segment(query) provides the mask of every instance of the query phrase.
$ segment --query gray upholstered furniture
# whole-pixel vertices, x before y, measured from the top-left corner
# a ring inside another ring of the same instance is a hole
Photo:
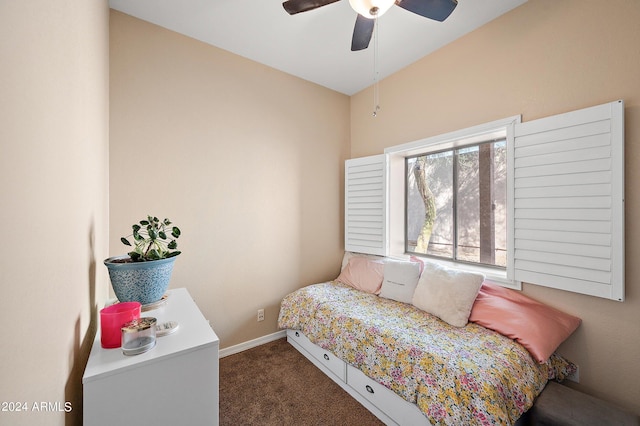
[[[562,385],[556,382],[550,381],[536,400],[533,407],[519,420],[518,425],[551,426],[608,426],[612,425],[621,426],[640,426],[640,420],[638,416],[621,409],[612,404]]]

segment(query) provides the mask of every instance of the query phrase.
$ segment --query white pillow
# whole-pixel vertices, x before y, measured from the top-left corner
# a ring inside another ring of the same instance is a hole
[[[413,295],[412,304],[418,308],[434,315],[453,326],[462,327],[466,325],[474,302],[484,279],[483,274],[472,273],[449,269],[431,262],[425,262],[423,271]]]
[[[420,277],[420,264],[415,262],[401,261],[386,261],[384,268],[384,278],[381,289],[380,296],[386,298],[405,303],[411,304],[414,292]]]

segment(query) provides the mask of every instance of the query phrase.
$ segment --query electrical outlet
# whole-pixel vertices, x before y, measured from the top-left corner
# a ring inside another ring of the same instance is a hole
[[[576,372],[573,374],[567,377],[567,380],[577,383],[579,383],[579,366],[576,365]]]
[[[257,322],[264,321],[264,309],[259,309],[257,315]]]

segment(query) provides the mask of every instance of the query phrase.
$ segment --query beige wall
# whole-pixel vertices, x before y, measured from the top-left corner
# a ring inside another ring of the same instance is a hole
[[[29,412],[12,413],[0,412],[0,425],[44,425],[81,424],[82,376],[95,330],[96,305],[103,303],[108,294],[108,283],[98,265],[108,251],[108,1],[55,1],[0,1],[0,222],[3,228],[0,249],[0,321],[3,325],[0,342],[0,401],[26,402]],[[33,412],[33,403],[60,404],[71,403],[71,412]]]
[[[624,0],[602,2],[598,0],[530,0],[522,6],[386,79],[380,83],[381,111],[375,119],[371,113],[372,89],[366,89],[351,98],[351,155],[355,157],[380,153],[387,147],[519,114],[525,121],[621,99],[625,99],[626,164],[626,301],[622,303],[524,284],[524,293],[583,318],[583,324],[571,338],[561,346],[560,352],[580,366],[580,389],[640,413],[640,270],[636,260],[640,254],[640,231],[635,220],[640,210],[640,198],[634,186],[640,178],[640,28],[640,2]]]
[[[534,0],[380,83],[382,112],[371,118],[371,89],[350,98],[118,13],[111,12],[111,91],[109,86],[107,2],[62,1],[52,2],[0,2],[0,167],[1,221],[5,228],[0,249],[0,317],[6,326],[1,338],[0,401],[70,403],[72,413],[0,413],[0,424],[81,424],[81,379],[95,326],[95,313],[107,296],[109,284],[102,258],[125,251],[117,240],[139,216],[150,213],[172,217],[182,229],[181,250],[171,287],[187,287],[212,323],[225,347],[273,333],[281,296],[296,288],[336,276],[342,248],[343,159],[381,152],[389,146],[517,114],[525,121],[622,98],[626,103],[627,301],[620,303],[525,284],[525,293],[583,318],[583,325],[561,348],[562,353],[580,365],[580,389],[640,412],[640,363],[640,287],[635,259],[640,237],[632,219],[640,204],[632,188],[640,173],[640,52],[635,41],[640,39],[640,3],[633,1]],[[256,309],[266,307],[266,321],[256,323]]]
[[[349,101],[348,97],[121,13],[111,11],[111,36],[110,249],[112,255],[126,253],[118,238],[129,233],[132,223],[148,214],[171,218],[183,231],[178,245],[182,252],[175,266],[170,288],[186,287],[214,328],[224,348],[278,331],[276,323],[281,298],[295,288],[337,277],[342,251],[342,166],[349,153]],[[265,322],[256,322],[257,309],[265,308]]]

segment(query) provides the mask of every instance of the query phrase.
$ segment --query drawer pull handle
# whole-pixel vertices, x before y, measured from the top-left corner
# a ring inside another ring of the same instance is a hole
[[[325,353],[323,356],[325,360],[329,361],[329,356]]]
[[[374,391],[372,387],[368,385],[365,386],[367,387],[365,387],[367,391],[368,392],[372,394],[374,394]]]
[[[300,335],[298,331],[296,331],[295,334],[296,337],[300,337]]]

